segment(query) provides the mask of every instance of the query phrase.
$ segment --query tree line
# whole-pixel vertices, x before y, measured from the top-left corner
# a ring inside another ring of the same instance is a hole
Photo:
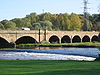
[[[50,30],[54,30],[57,31],[55,30],[70,31],[84,31],[86,27],[86,22],[85,24],[86,17],[85,19],[83,14],[74,14],[76,13],[69,14],[65,13],[61,14],[63,13],[58,14],[44,13],[37,15],[39,14],[33,13],[29,13],[31,14],[27,15],[23,18],[15,18],[11,20],[4,20],[0,21],[0,30],[18,30],[22,28],[23,27],[27,27],[31,29],[32,30],[37,30],[41,29],[42,30],[46,29],[52,31]],[[88,13],[89,19],[87,20],[89,24],[88,25],[90,31],[100,31],[100,14],[95,14],[91,15],[89,14]]]

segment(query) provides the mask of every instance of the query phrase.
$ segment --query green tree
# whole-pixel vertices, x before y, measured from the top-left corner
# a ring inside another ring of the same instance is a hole
[[[22,20],[21,18],[17,18],[10,20],[12,21],[17,24],[15,25],[19,28],[23,27],[23,24],[21,24]]]
[[[37,30],[42,29],[41,24],[39,23],[33,23],[32,28],[33,30]]]
[[[40,21],[41,26],[44,31],[44,29],[51,30],[52,30],[52,26],[53,26],[51,22],[49,21]]]
[[[21,22],[23,27],[27,27],[31,28],[32,26],[29,19],[25,18],[24,19],[23,17]]]
[[[29,19],[25,18],[16,18],[12,20],[12,21],[16,23],[16,25],[18,28],[27,27],[31,28],[32,26]]]
[[[6,20],[2,20],[1,22],[4,26],[6,22],[7,22],[9,21],[5,19]]]
[[[97,26],[97,31],[100,31],[100,22],[97,22],[96,25],[97,25],[96,28]]]
[[[4,26],[1,22],[0,25],[0,30],[5,30]]]
[[[5,29],[10,30],[16,30],[17,28],[15,23],[11,21],[5,20],[1,21],[1,22],[4,26]]]
[[[37,14],[35,13],[31,13],[30,15],[26,15],[25,19],[26,18],[27,18],[31,24],[32,25],[34,23],[38,22],[39,18]]]
[[[39,21],[51,20],[50,19],[50,13],[42,13],[44,14],[40,14],[39,17]]]
[[[17,28],[15,23],[11,21],[9,21],[4,25],[7,30],[16,30]]]
[[[87,18],[86,16],[85,18],[83,14],[83,19],[82,30],[85,31],[91,31],[91,30],[93,26],[92,22],[93,24],[93,17],[88,13],[86,13]]]
[[[81,30],[82,25],[79,15],[72,13],[70,16],[70,24],[71,22],[70,26],[70,30],[74,30],[79,31]]]
[[[54,30],[68,30],[72,31],[74,30],[78,31],[82,30],[86,30],[86,26],[85,21],[87,21],[84,17],[84,15],[82,14],[78,15],[74,13],[73,13],[70,15],[66,14],[68,13],[61,14],[63,13],[57,14],[45,13],[37,15],[36,13],[30,13],[29,15],[25,15],[27,16],[23,18],[15,18],[9,21],[10,20],[4,20],[0,22],[1,23],[0,26],[0,30],[9,29],[17,29],[15,28],[19,29],[23,27],[27,27],[32,29],[35,30],[41,29]],[[89,18],[88,22],[89,26],[88,25],[90,31],[91,29],[96,31],[100,31],[100,22],[99,24],[100,20],[100,14],[94,14],[92,15],[88,14]]]
[[[65,14],[61,14],[58,16],[60,24],[61,30],[69,30],[70,23],[69,16],[66,12]]]

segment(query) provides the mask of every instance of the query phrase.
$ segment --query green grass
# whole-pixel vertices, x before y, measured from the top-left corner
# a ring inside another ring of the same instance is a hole
[[[98,61],[89,62],[81,61],[59,61],[43,60],[0,60],[0,75],[100,75],[100,62]]]
[[[100,42],[93,42],[95,43],[91,42],[85,42],[81,43],[42,43],[39,45],[100,45]],[[31,45],[31,44],[30,43],[30,45]]]
[[[85,42],[83,43],[42,43],[38,44],[40,43],[34,44],[20,44],[16,46],[19,47],[30,47],[42,45],[43,46],[60,46],[64,45],[69,46],[89,46],[100,47],[100,42]]]
[[[37,44],[39,43],[33,44],[19,44],[22,45],[100,45],[100,42],[93,42],[95,43],[91,42],[85,42],[81,43],[43,43]]]

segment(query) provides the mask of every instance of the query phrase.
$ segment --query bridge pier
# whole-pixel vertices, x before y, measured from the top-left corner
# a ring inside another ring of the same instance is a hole
[[[73,39],[71,35],[71,42],[72,44],[72,39]]]
[[[47,33],[46,32],[46,28],[44,31],[44,41],[46,41],[46,37]]]

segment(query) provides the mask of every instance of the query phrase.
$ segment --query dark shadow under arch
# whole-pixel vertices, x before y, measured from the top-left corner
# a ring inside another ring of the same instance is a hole
[[[95,35],[94,35],[91,40],[93,42],[99,42],[99,37]]]
[[[55,35],[54,35],[50,37],[49,40],[50,43],[59,43],[60,42],[58,37]]]
[[[22,37],[18,39],[17,39],[15,43],[18,44],[28,44],[37,43],[37,41],[33,38],[29,36],[24,36]]]
[[[0,48],[9,48],[10,45],[8,41],[1,37],[0,38]]]
[[[90,37],[86,35],[86,37],[85,35],[82,39],[82,42],[90,42]]]
[[[62,43],[71,43],[71,40],[69,36],[66,35],[62,37],[61,42]]]
[[[98,36],[99,38],[99,43],[100,41],[100,32]]]
[[[76,43],[81,42],[81,38],[77,35],[73,37],[72,42],[72,43]]]

